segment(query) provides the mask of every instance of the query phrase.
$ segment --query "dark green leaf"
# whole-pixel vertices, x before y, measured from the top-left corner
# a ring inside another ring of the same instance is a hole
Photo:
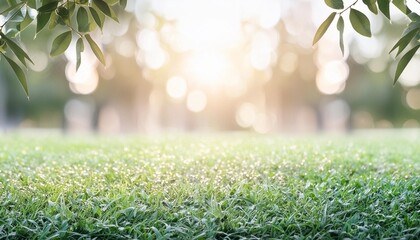
[[[378,8],[376,4],[377,0],[363,0],[363,2],[369,9],[372,13],[377,14],[378,14]]]
[[[100,17],[98,13],[94,8],[90,7],[89,8],[90,12],[96,24],[102,29],[104,24],[104,22],[102,18]]]
[[[68,32],[65,32],[56,37],[53,42],[52,47],[50,54],[52,56],[56,56],[61,54],[65,52],[65,51],[69,46],[71,42],[72,38],[72,32],[70,31],[66,31]]]
[[[109,17],[113,17],[111,15],[111,11],[109,6],[105,1],[101,0],[93,0],[94,5],[103,13],[107,16]]]
[[[92,50],[98,59],[102,64],[106,65],[106,62],[103,54],[101,50],[95,42],[91,37],[90,35],[87,35],[85,36]]]
[[[58,1],[55,1],[51,2],[42,6],[38,9],[38,12],[43,13],[50,13],[56,10],[59,2]]]
[[[379,10],[389,19],[390,19],[390,0],[379,0],[378,3]]]
[[[343,37],[344,33],[344,21],[342,16],[340,16],[337,23],[337,29],[339,32],[339,40],[340,48],[342,52],[343,56],[344,54],[344,35]]]
[[[121,7],[123,8],[121,9],[125,9],[127,5],[127,0],[121,0],[119,2]]]
[[[420,24],[420,17],[417,13],[413,12],[412,12],[407,15],[410,19],[411,20],[414,22],[419,22]]]
[[[33,62],[26,52],[13,41],[5,35],[2,33],[0,33],[0,34],[2,38],[20,61],[26,66],[26,62],[25,59],[26,59],[32,63],[33,64],[34,64]]]
[[[70,13],[68,9],[64,7],[60,6],[60,8],[59,6],[55,12],[57,14],[58,18],[58,23],[69,26],[71,25],[70,20]]]
[[[407,34],[413,30],[418,29],[416,30],[420,30],[420,21],[412,21],[407,27],[404,31],[403,36]]]
[[[23,71],[13,60],[8,57],[4,55],[3,55],[4,57],[12,68],[14,72],[21,84],[27,96],[29,96],[29,91],[28,89],[26,77]]]
[[[37,34],[46,26],[50,19],[52,14],[50,13],[39,13],[37,16],[37,23],[36,34]]]
[[[392,2],[399,10],[405,14],[408,14],[412,12],[407,6],[406,4],[406,0],[393,0]]]
[[[68,17],[69,15],[69,10],[67,8],[63,7],[58,7],[56,11],[57,14],[62,17]]]
[[[397,56],[407,47],[410,42],[416,35],[419,31],[418,29],[413,29],[412,31],[406,34],[402,37],[401,38],[393,47],[390,52],[390,53],[396,49],[397,48],[399,48],[396,56]]]
[[[89,30],[89,19],[88,14],[85,8],[81,7],[80,7],[77,13],[77,17],[78,29],[79,32],[88,32]]]
[[[343,1],[341,0],[324,0],[326,4],[327,5],[332,8],[335,9],[343,9],[344,7]]]
[[[394,81],[394,85],[398,80],[404,70],[415,54],[420,47],[420,44],[416,46],[409,51],[402,57],[397,66],[397,69],[395,75]]]
[[[83,38],[79,38],[76,44],[76,57],[77,61],[76,66],[76,72],[79,68],[81,63],[81,53],[84,51],[84,47]]]
[[[313,45],[317,43],[322,37],[325,33],[331,24],[334,19],[336,15],[336,13],[331,13],[327,18],[320,26],[315,34],[313,41]]]
[[[371,37],[370,22],[368,18],[361,12],[357,10],[352,8],[350,11],[350,21],[354,29],[360,34],[367,37]]]

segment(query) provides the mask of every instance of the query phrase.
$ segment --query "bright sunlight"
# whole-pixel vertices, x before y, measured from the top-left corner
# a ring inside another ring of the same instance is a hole
[[[253,0],[237,1],[183,0],[185,1],[163,1],[149,2],[151,11],[147,14],[141,13],[141,7],[137,9],[140,22],[146,26],[138,33],[137,40],[142,52],[139,57],[139,63],[160,76],[165,75],[167,94],[176,100],[190,95],[184,91],[198,91],[207,95],[212,91],[224,91],[233,97],[238,97],[246,93],[241,86],[250,81],[267,81],[270,74],[260,74],[267,72],[277,61],[277,48],[279,41],[279,33],[275,28],[281,16],[282,2],[270,0],[260,1]],[[203,105],[199,108],[188,108],[192,110],[204,110]]]

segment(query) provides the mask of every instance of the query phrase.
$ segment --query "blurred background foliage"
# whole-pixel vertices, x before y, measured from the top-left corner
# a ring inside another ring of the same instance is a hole
[[[51,59],[48,55],[53,36],[43,31],[33,40],[35,28],[31,26],[20,37],[35,63],[27,73],[31,94],[29,102],[5,61],[0,61],[0,127],[4,129],[25,128],[53,128],[71,132],[132,133],[157,133],[165,131],[231,131],[248,130],[263,133],[287,133],[346,132],[353,129],[402,127],[409,128],[420,127],[420,56],[416,55],[402,75],[399,82],[393,88],[393,77],[397,63],[387,54],[399,37],[408,21],[397,9],[391,9],[392,24],[383,16],[368,15],[372,24],[373,38],[358,37],[349,29],[344,30],[347,50],[343,58],[338,43],[338,33],[332,28],[315,47],[311,47],[314,32],[330,11],[323,1],[298,0],[250,0],[242,1],[178,0],[128,0],[127,12],[119,12],[120,24],[107,20],[103,33],[96,31],[95,40],[101,44],[108,63],[103,67],[89,50],[84,52],[82,66],[75,73],[74,43],[64,56]],[[411,9],[419,14],[419,4],[413,1]],[[362,4],[355,6],[367,13]]]

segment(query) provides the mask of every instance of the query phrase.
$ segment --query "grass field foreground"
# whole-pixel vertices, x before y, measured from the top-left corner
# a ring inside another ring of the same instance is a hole
[[[260,239],[345,239],[377,239],[381,238],[400,239],[420,239],[420,138],[405,137],[400,135],[389,137],[322,137],[294,138],[246,135],[246,134],[214,136],[178,136],[163,138],[143,137],[107,138],[0,136],[0,239],[16,238],[23,239],[176,239]]]

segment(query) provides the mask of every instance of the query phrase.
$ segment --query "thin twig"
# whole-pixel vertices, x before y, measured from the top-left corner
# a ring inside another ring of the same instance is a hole
[[[1,30],[11,19],[12,19],[19,13],[24,6],[26,6],[26,3],[23,4],[23,5],[19,7],[20,8],[16,10],[11,17],[4,22],[0,27]]]
[[[344,9],[340,12],[337,13],[340,15],[349,9],[356,4],[359,0],[356,0],[355,2],[350,5],[346,8]],[[416,1],[420,1],[420,0],[416,0]]]

